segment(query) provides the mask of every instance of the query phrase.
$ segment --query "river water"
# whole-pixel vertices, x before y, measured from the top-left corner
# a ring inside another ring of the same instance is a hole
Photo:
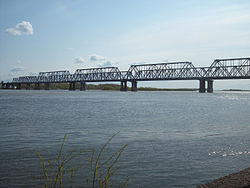
[[[129,175],[129,182],[128,187],[160,188],[171,187],[193,187],[224,175],[249,167],[250,159],[250,92],[216,92],[212,94],[192,92],[129,92],[107,91],[88,91],[84,92],[55,90],[51,91],[0,90],[0,187],[39,187],[40,181],[33,177],[41,174],[41,168],[35,152],[39,152],[44,158],[51,159],[57,154],[63,137],[67,134],[65,147],[66,151],[75,147],[84,149],[99,148],[115,133],[119,132],[109,145],[106,156],[124,145],[128,144],[118,163],[121,167],[114,178],[114,182],[120,182]],[[75,183],[76,187],[81,184],[83,178],[75,177]]]

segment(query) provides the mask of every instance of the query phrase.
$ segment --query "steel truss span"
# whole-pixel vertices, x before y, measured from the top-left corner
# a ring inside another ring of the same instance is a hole
[[[215,59],[211,66],[207,67],[196,67],[190,62],[181,62],[161,63],[151,64],[135,65],[131,65],[128,71],[120,71],[118,67],[91,68],[89,69],[78,69],[72,74],[66,70],[62,71],[42,72],[39,73],[38,76],[22,76],[17,78],[13,78],[13,81],[10,83],[52,83],[75,82],[85,82],[120,81],[141,81],[164,80],[197,80],[206,79],[204,80],[213,79],[250,79],[250,58],[236,58],[232,59]]]
[[[213,93],[213,80],[220,79],[250,79],[250,58],[232,58],[230,59],[215,59],[213,63],[208,67],[196,67],[190,62],[182,62],[160,63],[137,65],[131,65],[128,71],[120,71],[118,67],[88,68],[90,69],[78,69],[72,74],[67,70],[61,71],[41,72],[36,76],[21,76],[17,78],[13,78],[13,82],[1,83],[1,89],[22,89],[21,84],[26,84],[26,90],[31,89],[30,84],[35,84],[34,89],[40,90],[40,84],[44,83],[44,90],[50,90],[50,83],[69,83],[69,90],[76,90],[76,82],[80,82],[80,90],[82,91],[86,90],[86,82],[107,82],[116,81],[121,83],[120,91],[128,91],[127,82],[131,82],[131,91],[137,91],[137,81],[178,80],[199,80],[199,92],[203,93],[206,92]]]

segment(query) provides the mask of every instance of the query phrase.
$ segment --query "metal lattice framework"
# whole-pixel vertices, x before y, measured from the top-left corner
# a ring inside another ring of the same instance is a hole
[[[214,60],[214,61],[210,67],[198,67],[196,68],[200,75],[202,77],[210,79],[249,79],[250,77],[250,58],[236,58],[234,59],[218,59]]]
[[[122,79],[122,74],[118,67],[103,67],[105,68],[100,68],[82,69],[77,69],[75,73],[74,74],[74,80],[77,81],[86,81],[90,82],[105,81],[118,81]]]
[[[52,76],[56,76],[63,75],[61,76],[65,75],[69,75],[71,73],[69,71],[65,70],[63,71],[56,71],[44,72],[40,72],[38,76],[47,76],[45,77]]]
[[[53,82],[51,83],[58,82],[63,82],[67,81],[70,76],[70,72],[65,70],[66,71],[57,71],[45,72],[41,72],[37,75],[39,76],[25,76],[13,79],[13,82],[24,83],[42,83]]]
[[[37,79],[37,82],[45,82],[43,83],[50,82],[63,82],[69,78],[70,78],[70,72],[66,70],[62,71],[58,71],[44,72],[40,72]]]
[[[170,63],[163,63],[153,64],[135,65],[131,65],[130,69],[129,69],[125,78],[129,80],[173,80],[188,79],[192,79],[197,77],[197,73],[196,69],[191,62],[174,62]]]
[[[13,78],[12,83],[51,83],[74,82],[91,82],[114,81],[139,81],[162,80],[184,80],[207,79],[250,79],[250,58],[236,58],[232,59],[217,59],[212,63],[210,67],[196,67],[190,62],[183,62],[161,63],[152,64],[136,65],[131,65],[128,71],[121,71],[116,67],[93,68],[87,69],[77,69],[74,74],[70,74],[70,72],[66,70],[64,71],[40,72],[37,76],[22,76],[17,78]]]

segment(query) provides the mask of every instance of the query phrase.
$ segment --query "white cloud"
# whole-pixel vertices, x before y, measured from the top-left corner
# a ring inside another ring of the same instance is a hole
[[[12,72],[11,71],[8,75],[8,77],[12,77],[11,78],[15,76],[16,76],[16,74]]]
[[[100,55],[95,54],[91,54],[93,55],[90,55],[90,61],[104,61],[106,58]]]
[[[77,64],[83,64],[84,62],[84,66],[89,67],[87,68],[94,67],[112,67],[118,64],[118,62],[114,62],[111,60],[109,60],[105,57],[100,55],[94,54],[93,54],[89,56],[89,59],[85,60],[85,59],[79,56],[74,58],[74,62]]]
[[[100,67],[112,67],[113,66],[111,62],[112,61],[107,61],[101,65],[98,66]]]
[[[80,64],[85,63],[85,60],[81,57],[76,57],[75,59],[75,63]]]
[[[24,71],[24,68],[22,67],[15,67],[10,70],[12,73],[15,72],[19,72]]]
[[[38,74],[33,72],[29,72],[28,75],[31,76],[37,76]]]
[[[33,35],[34,33],[32,25],[31,26],[30,22],[22,21],[22,22],[17,24],[16,27],[12,28],[10,28],[6,29],[6,32],[13,35],[17,35],[19,36],[23,34],[29,35]]]

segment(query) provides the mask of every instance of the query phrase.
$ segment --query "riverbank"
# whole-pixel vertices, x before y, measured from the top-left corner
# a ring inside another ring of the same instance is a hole
[[[120,89],[120,85],[116,84],[86,84],[86,90],[104,90],[119,91]],[[137,90],[140,91],[198,91],[198,89],[194,88],[162,88],[144,87],[138,87]],[[50,85],[50,89],[53,90],[61,89],[62,90],[68,90],[69,88],[69,84],[67,83],[51,83]],[[75,87],[78,91],[80,88],[80,83],[76,83]],[[30,84],[30,89],[35,89],[35,84]],[[45,88],[44,84],[41,84],[40,87],[41,90],[44,90]],[[26,89],[26,85],[24,83],[22,86],[21,84],[21,89]],[[131,87],[128,87],[128,90],[131,90]]]
[[[247,92],[250,92],[250,90],[246,90],[238,89],[226,89],[228,90],[225,89],[220,91],[230,91],[228,92],[233,91]]]
[[[235,173],[231,174],[212,181],[208,183],[195,187],[198,188],[250,188],[250,167]]]

